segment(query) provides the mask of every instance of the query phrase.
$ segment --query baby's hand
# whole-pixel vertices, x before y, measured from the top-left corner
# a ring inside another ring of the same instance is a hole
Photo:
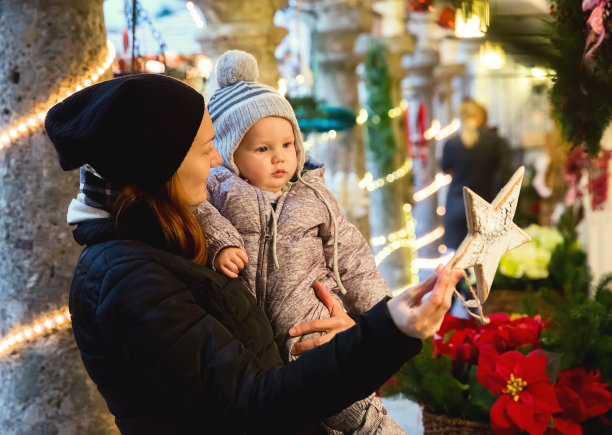
[[[214,259],[214,266],[216,270],[231,278],[234,278],[238,277],[238,272],[243,269],[246,263],[248,263],[248,258],[246,252],[240,248],[232,247],[228,247],[221,250]]]

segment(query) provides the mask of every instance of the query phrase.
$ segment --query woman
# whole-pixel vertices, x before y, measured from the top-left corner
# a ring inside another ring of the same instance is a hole
[[[74,233],[75,241],[86,246],[79,259],[71,288],[70,303],[74,334],[86,369],[106,401],[122,434],[258,433],[293,433],[313,425],[370,393],[420,350],[420,339],[436,332],[448,307],[459,272],[442,269],[431,279],[391,300],[383,300],[357,320],[355,325],[287,366],[282,366],[269,323],[241,280],[227,278],[202,265],[206,256],[205,239],[188,207],[206,200],[206,181],[210,168],[222,160],[212,145],[214,132],[201,95],[177,80],[157,75],[133,75],[94,85],[75,94],[50,110],[44,124],[65,171],[90,164],[90,179],[97,186],[82,186],[82,205],[109,215],[81,221]]]
[[[460,134],[451,138],[445,143],[440,164],[442,171],[452,175],[452,181],[449,187],[446,202],[446,212],[444,216],[444,243],[449,249],[456,250],[467,234],[468,230],[463,198],[463,186],[468,187],[487,201],[492,202],[498,187],[501,167],[505,143],[494,131],[486,127],[487,115],[485,108],[473,100],[467,99],[461,103],[459,110],[462,126]]]

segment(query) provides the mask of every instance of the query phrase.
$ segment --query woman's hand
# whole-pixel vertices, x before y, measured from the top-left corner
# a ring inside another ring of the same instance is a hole
[[[248,257],[245,251],[239,248],[233,247],[228,247],[221,250],[216,256],[213,263],[216,270],[230,278],[234,278],[238,277],[238,274],[248,262]]]
[[[397,327],[406,335],[422,339],[430,337],[439,330],[444,317],[451,305],[453,292],[457,282],[463,275],[463,270],[438,267],[435,274],[425,281],[405,291],[387,303],[390,314]]]
[[[318,332],[324,332],[327,334],[318,337],[302,341],[294,345],[291,350],[291,354],[298,355],[316,347],[329,341],[339,332],[343,331],[351,327],[355,324],[354,320],[346,313],[341,305],[328,291],[320,282],[314,282],[313,287],[317,296],[326,306],[330,313],[330,318],[320,319],[307,322],[294,326],[289,331],[290,336],[301,336],[309,333]]]

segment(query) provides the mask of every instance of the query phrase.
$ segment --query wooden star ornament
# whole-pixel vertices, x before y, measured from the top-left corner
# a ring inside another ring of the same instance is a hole
[[[521,185],[524,175],[524,169],[522,165],[513,175],[509,181],[490,204],[467,187],[462,188],[468,226],[468,234],[459,247],[450,262],[449,266],[464,269],[473,266],[475,271],[477,283],[477,296],[481,304],[487,299],[493,279],[501,257],[506,252],[532,239],[512,221],[516,210]]]

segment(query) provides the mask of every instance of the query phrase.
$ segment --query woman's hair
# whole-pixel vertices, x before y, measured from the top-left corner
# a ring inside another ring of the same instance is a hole
[[[134,185],[125,186],[118,196],[114,206],[114,213],[117,228],[141,226],[145,223],[137,221],[143,216],[137,210],[142,212],[143,206],[156,220],[163,234],[166,243],[170,251],[187,258],[198,264],[206,264],[207,255],[205,237],[194,215],[187,204],[180,197],[181,186],[176,172],[169,181],[154,195],[143,191]]]
[[[480,117],[483,127],[487,124],[488,117],[487,110],[480,104],[474,100],[470,98],[465,98],[461,103],[459,107],[459,115],[463,122],[465,123],[467,119],[473,118]]]

